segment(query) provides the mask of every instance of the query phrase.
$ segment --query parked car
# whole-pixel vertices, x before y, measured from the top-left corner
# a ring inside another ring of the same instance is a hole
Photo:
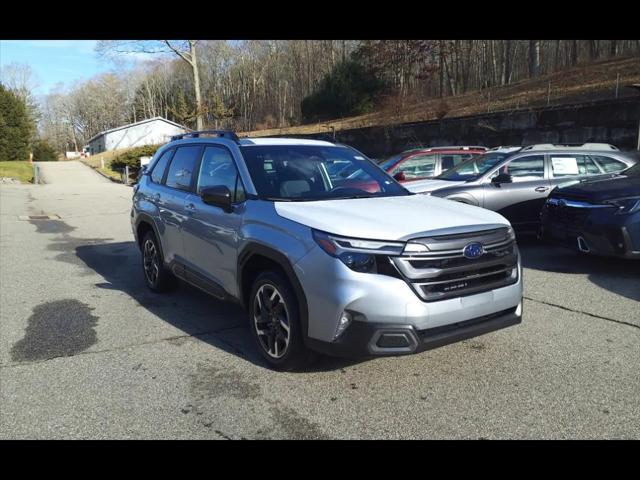
[[[246,306],[256,347],[271,367],[290,370],[306,364],[311,350],[333,355],[366,356],[408,354],[462,340],[522,322],[522,268],[513,230],[504,217],[484,209],[411,193],[357,150],[326,141],[279,138],[239,138],[231,131],[213,131],[182,134],[158,150],[134,190],[131,222],[136,241],[142,251],[142,266],[147,287],[158,293],[172,288],[177,277],[221,299],[230,299]],[[366,173],[365,183],[377,185],[374,192],[357,188],[358,182],[336,185],[328,173],[338,162],[351,164]]]
[[[640,163],[612,177],[604,179],[588,179],[559,186],[552,191],[547,200],[541,214],[542,222],[540,235],[543,239],[558,242],[584,253],[640,259]]]
[[[572,146],[544,144],[521,147],[498,147],[458,165],[432,180],[413,182],[405,186],[412,192],[428,194],[490,209],[504,215],[519,233],[537,233],[540,223],[540,211],[551,190],[561,183],[589,177],[609,177],[635,164],[639,160],[632,155],[622,152],[612,145],[588,143]]]
[[[475,155],[486,152],[487,147],[475,146],[446,146],[444,147],[435,147],[411,149],[391,157],[380,164],[382,168],[388,172],[398,181],[402,183],[414,181],[437,176],[462,162],[471,158]]]

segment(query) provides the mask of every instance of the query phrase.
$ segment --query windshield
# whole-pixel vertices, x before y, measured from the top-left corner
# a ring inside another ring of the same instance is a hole
[[[408,195],[411,194],[385,172],[356,151],[345,147],[305,145],[248,145],[240,147],[252,180],[260,198],[278,201],[302,201]],[[356,173],[357,179],[349,178]]]
[[[501,153],[494,152],[477,155],[466,161],[459,164],[435,178],[442,180],[463,181],[475,180],[488,171],[503,160],[511,155],[510,153]]]

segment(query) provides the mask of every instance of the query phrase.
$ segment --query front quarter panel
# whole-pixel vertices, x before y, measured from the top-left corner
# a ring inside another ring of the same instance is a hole
[[[451,188],[438,190],[432,193],[433,196],[461,202],[476,206],[483,207],[483,190],[481,186],[472,186],[474,187],[462,188]]]

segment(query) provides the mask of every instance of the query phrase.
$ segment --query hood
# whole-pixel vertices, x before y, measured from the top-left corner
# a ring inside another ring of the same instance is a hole
[[[616,175],[612,177],[593,179],[588,179],[562,187],[560,185],[553,193],[553,197],[563,197],[583,200],[595,203],[612,199],[640,195],[640,176],[634,176]]]
[[[461,181],[452,181],[432,179],[430,180],[421,180],[404,183],[403,182],[403,186],[408,190],[415,193],[420,193],[429,192],[440,189],[460,185],[467,182]]]
[[[475,231],[510,224],[505,218],[495,212],[477,207],[426,195],[411,195],[406,196],[300,202],[274,202],[276,211],[280,216],[315,229],[342,236],[380,240],[405,240],[435,233],[439,230],[454,229],[459,233],[466,231]]]

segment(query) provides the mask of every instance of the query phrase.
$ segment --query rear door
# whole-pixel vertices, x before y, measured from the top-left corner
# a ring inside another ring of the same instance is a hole
[[[231,153],[227,148],[221,145],[211,145],[204,148],[196,183],[195,193],[189,195],[186,201],[187,218],[183,225],[183,233],[186,264],[191,272],[195,272],[235,296],[237,288],[236,276],[239,233],[243,216],[245,195],[244,188]],[[234,205],[231,212],[226,212],[219,207],[204,203],[200,196],[202,188],[225,185],[231,192]]]
[[[187,213],[185,209],[185,201],[192,189],[195,181],[195,171],[202,147],[198,145],[178,147],[170,163],[164,182],[164,187],[157,197],[157,203],[163,228],[162,243],[166,262],[177,261],[184,264],[184,250],[182,234],[183,226],[187,218]]]
[[[518,157],[508,162],[493,173],[488,179],[484,186],[484,207],[502,214],[511,222],[514,227],[521,231],[535,231],[539,222],[539,215],[545,200],[550,191],[550,183],[545,173],[545,156],[540,154]],[[508,183],[493,183],[489,180],[501,173],[510,175],[512,181]]]

